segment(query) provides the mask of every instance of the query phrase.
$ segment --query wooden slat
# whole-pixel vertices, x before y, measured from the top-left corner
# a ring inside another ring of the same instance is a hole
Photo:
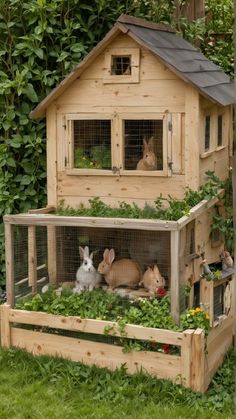
[[[29,225],[31,226],[28,226],[28,272],[29,284],[32,288],[32,293],[33,295],[37,293],[37,257],[36,236],[36,228],[37,227]]]
[[[185,165],[186,185],[195,190],[198,190],[199,186],[199,125],[199,92],[195,89],[197,88],[187,85],[185,87]]]
[[[4,222],[6,223],[24,225],[37,225],[46,226],[50,225],[59,226],[72,226],[93,227],[116,228],[122,228],[148,230],[160,231],[161,230],[165,231],[176,230],[177,228],[177,222],[173,221],[142,219],[111,218],[93,217],[79,217],[59,216],[47,214],[20,214],[18,215],[4,216]]]
[[[57,243],[56,230],[56,226],[52,225],[48,226],[47,227],[47,258],[48,268],[49,282],[52,283],[56,283],[57,281]]]
[[[148,352],[144,351],[138,352],[133,351],[129,353],[123,353],[121,347],[107,344],[81,340],[73,338],[37,332],[16,328],[12,328],[12,346],[23,348],[35,355],[47,355],[67,358],[77,362],[82,362],[85,364],[92,365],[94,364],[100,367],[107,367],[112,370],[125,365],[129,373],[135,373],[141,370],[161,378],[177,380],[177,376],[181,373],[180,364],[180,357],[176,356],[152,352]]]
[[[190,329],[183,332],[183,337],[181,349],[181,362],[182,380],[182,384],[186,387],[190,387],[191,385],[191,373],[192,345],[192,339],[194,332],[195,331]]]
[[[205,363],[204,337],[204,333],[202,329],[197,329],[194,333],[192,337],[192,359],[191,363],[192,367],[191,374],[191,388],[195,391],[199,392],[203,392],[204,390]]]
[[[1,346],[5,348],[9,348],[11,345],[11,334],[9,318],[9,313],[10,305],[6,304],[4,304],[0,306],[1,327]]]
[[[5,234],[5,249],[6,277],[6,288],[7,298],[7,302],[12,308],[14,305],[14,253],[13,232],[13,226],[9,224],[5,224],[4,226]]]
[[[171,286],[170,284],[171,292],[171,314],[177,324],[179,321],[180,310],[179,279],[179,273],[180,269],[179,265],[180,239],[180,233],[177,231],[171,231]]]
[[[183,336],[182,333],[173,331],[151,328],[135,325],[131,325],[127,324],[125,327],[125,331],[121,330],[116,322],[91,319],[82,319],[76,316],[72,316],[66,317],[67,316],[56,315],[40,312],[36,312],[21,310],[10,309],[9,322],[35,325],[74,331],[78,331],[86,333],[104,334],[105,327],[111,328],[109,335],[120,336],[134,339],[147,340],[179,346],[181,345]]]
[[[55,207],[53,206],[47,206],[47,207],[35,209],[32,209],[28,211],[31,214],[44,214],[49,213],[55,211]]]
[[[56,108],[53,103],[47,110],[47,201],[49,206],[57,206],[57,136],[56,113]]]

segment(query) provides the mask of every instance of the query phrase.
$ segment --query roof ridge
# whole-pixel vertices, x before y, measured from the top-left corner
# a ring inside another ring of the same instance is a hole
[[[137,26],[151,29],[156,30],[167,32],[176,33],[175,29],[174,29],[169,25],[162,23],[157,23],[151,22],[141,18],[139,18],[124,14],[121,14],[117,20],[118,24],[119,23],[131,24]]]

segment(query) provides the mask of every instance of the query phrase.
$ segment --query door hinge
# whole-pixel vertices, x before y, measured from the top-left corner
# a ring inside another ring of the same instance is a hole
[[[168,130],[171,131],[172,131],[173,127],[173,125],[171,121],[168,121]]]

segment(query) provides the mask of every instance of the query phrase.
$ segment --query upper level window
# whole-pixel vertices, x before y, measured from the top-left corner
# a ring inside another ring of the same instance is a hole
[[[210,147],[210,133],[211,135],[210,128],[211,119],[210,115],[207,115],[205,118],[205,138],[204,147],[204,151],[209,151]]]
[[[218,115],[217,132],[217,146],[219,147],[223,145],[223,117],[222,115]]]
[[[140,48],[108,48],[105,52],[104,75],[103,82],[104,84],[129,83],[139,83],[140,71]]]
[[[159,170],[163,170],[163,119],[158,120],[124,120],[124,125],[123,129],[124,135],[124,170],[141,170],[146,171]]]
[[[111,69],[111,74],[114,75],[131,75],[131,56],[112,56]]]
[[[71,142],[72,148],[71,153],[73,157],[74,165],[72,167],[82,169],[98,169],[111,170],[111,120],[71,120]]]

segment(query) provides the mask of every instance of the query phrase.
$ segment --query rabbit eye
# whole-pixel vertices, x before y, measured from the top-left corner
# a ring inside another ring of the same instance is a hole
[[[83,263],[86,265],[89,263],[86,261]]]
[[[146,157],[148,157],[148,154],[146,154]]]

